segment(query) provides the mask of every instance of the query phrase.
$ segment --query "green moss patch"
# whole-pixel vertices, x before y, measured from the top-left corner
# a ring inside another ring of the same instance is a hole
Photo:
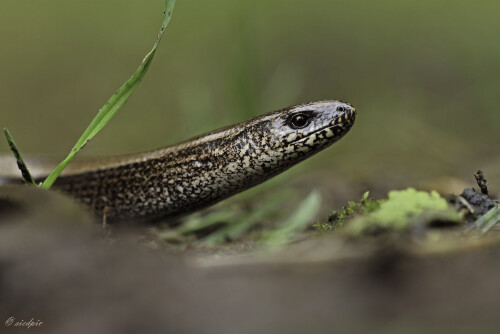
[[[442,197],[435,191],[430,192],[418,191],[412,188],[405,189],[407,190],[393,191],[389,192],[388,199],[380,200],[375,200],[370,198],[368,193],[364,194],[360,202],[349,202],[347,206],[340,212],[334,212],[329,218],[327,223],[319,223],[315,225],[322,230],[332,230],[345,225],[344,229],[347,233],[355,235],[383,230],[404,231],[415,225],[420,224],[426,225],[435,222],[443,222],[451,224],[458,224],[462,222],[462,218],[454,208]]]

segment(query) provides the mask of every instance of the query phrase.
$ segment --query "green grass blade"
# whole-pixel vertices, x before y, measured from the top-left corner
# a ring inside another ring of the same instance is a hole
[[[481,231],[481,234],[484,234],[491,230],[495,225],[500,223],[500,206],[497,206],[488,211],[488,212],[475,221],[475,227]]]
[[[16,145],[14,140],[7,128],[4,128],[4,133],[9,144],[10,148],[16,159],[18,167],[20,170],[24,179],[27,183],[30,183],[35,184],[35,182],[29,171],[29,170],[22,157],[19,150]]]
[[[268,249],[274,250],[282,247],[289,243],[310,224],[313,217],[318,211],[321,203],[321,195],[317,192],[313,190],[308,196],[299,206],[297,210],[278,228],[274,230],[265,238],[264,242]]]
[[[249,212],[241,215],[235,219],[226,226],[212,233],[202,240],[202,244],[207,245],[214,245],[229,241],[235,240],[245,235],[250,230],[265,219],[276,215],[277,210],[283,203],[289,199],[289,192],[284,191],[269,199],[269,200],[257,206]]]
[[[174,5],[176,0],[166,0],[163,22],[159,33],[151,51],[145,56],[142,62],[136,71],[117,91],[99,111],[88,127],[67,156],[52,172],[43,183],[41,187],[47,189],[51,187],[54,182],[64,169],[81,149],[103,128],[116,113],[126,102],[135,90],[146,74],[156,52],[157,47],[170,20]]]

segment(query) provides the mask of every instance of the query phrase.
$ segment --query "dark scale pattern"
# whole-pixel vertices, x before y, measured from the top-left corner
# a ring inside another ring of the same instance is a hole
[[[179,144],[159,150],[111,160],[104,165],[95,164],[60,177],[53,186],[74,196],[87,205],[98,215],[105,213],[107,217],[124,218],[135,218],[139,217],[156,218],[172,216],[188,213],[207,206],[263,182],[334,143],[349,131],[355,121],[355,110],[350,105],[337,101],[322,101],[287,108],[218,130]],[[299,128],[290,123],[290,117],[298,114],[304,114],[308,124]]]

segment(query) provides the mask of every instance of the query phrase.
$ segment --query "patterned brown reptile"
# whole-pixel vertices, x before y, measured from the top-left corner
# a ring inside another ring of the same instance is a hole
[[[112,218],[157,218],[174,216],[191,212],[207,206],[261,183],[329,146],[344,136],[354,124],[356,113],[352,105],[333,100],[315,102],[289,107],[214,131],[166,148],[126,156],[76,161],[69,166],[57,180],[53,187],[71,195],[91,208],[94,213]],[[0,183],[10,183],[20,171],[15,171],[13,157],[1,156],[0,161]],[[40,180],[49,173],[39,162],[27,160],[29,165]]]

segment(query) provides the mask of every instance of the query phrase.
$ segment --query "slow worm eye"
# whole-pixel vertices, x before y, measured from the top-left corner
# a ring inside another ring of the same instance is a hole
[[[302,128],[308,125],[310,121],[310,116],[309,116],[305,114],[294,114],[296,115],[292,115],[289,120],[292,128],[299,129],[297,128]]]

